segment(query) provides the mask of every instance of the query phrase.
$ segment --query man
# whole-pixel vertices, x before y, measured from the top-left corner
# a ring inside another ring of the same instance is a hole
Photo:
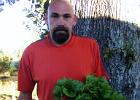
[[[35,42],[28,46],[24,52],[20,62],[19,68],[18,79],[18,89],[20,92],[19,100],[31,100],[32,98],[32,92],[34,88],[34,85],[37,84],[37,93],[39,100],[53,100],[53,90],[58,80],[65,77],[66,78],[70,78],[78,80],[84,81],[87,75],[91,74],[95,74],[98,78],[98,76],[103,76],[108,79],[108,77],[102,65],[101,59],[100,58],[99,47],[97,43],[94,39],[90,39],[86,37],[75,36],[72,29],[76,24],[76,17],[73,12],[72,6],[65,0],[55,0],[48,6],[48,11],[45,16],[45,19],[50,31],[47,37],[41,40]]]

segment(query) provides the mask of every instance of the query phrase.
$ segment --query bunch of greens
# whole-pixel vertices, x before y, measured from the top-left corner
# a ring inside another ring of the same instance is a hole
[[[108,81],[106,80],[102,77],[100,77],[98,78],[92,75],[88,75],[85,82],[83,83],[80,81],[66,78],[59,80],[58,80],[57,84],[54,89],[53,93],[54,97],[54,100],[63,100],[64,97],[68,98],[66,99],[69,100],[125,100],[125,98],[119,93],[109,85]]]

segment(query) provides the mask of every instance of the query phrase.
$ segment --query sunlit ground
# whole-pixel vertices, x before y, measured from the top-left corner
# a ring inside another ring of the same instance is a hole
[[[8,5],[8,4],[3,7],[4,10],[1,12],[0,13],[0,51],[4,51],[3,52],[12,56],[13,60],[19,60],[19,58],[17,56],[20,51],[22,53],[25,48],[32,42],[40,38],[39,37],[39,36],[35,31],[31,30],[29,31],[22,23],[28,19],[25,17],[27,14],[27,12],[22,10],[29,5],[28,4],[27,2],[25,5],[25,1],[27,0],[22,0],[18,2],[17,2],[13,5],[12,6]],[[15,81],[11,78],[8,80],[4,82],[0,79],[0,100],[16,100],[15,97],[18,97],[19,93],[17,90],[17,76],[15,76]],[[36,98],[36,94],[34,90],[33,94],[34,98]]]

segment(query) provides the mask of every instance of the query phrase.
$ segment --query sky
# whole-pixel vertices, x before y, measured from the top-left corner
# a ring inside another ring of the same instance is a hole
[[[21,0],[17,2],[12,6],[7,5],[4,7],[4,11],[0,12],[0,50],[1,50],[7,53],[12,54],[13,54],[19,50],[23,50],[32,42],[38,39],[40,39],[39,38],[38,34],[34,31],[31,30],[31,31],[28,30],[22,25],[23,21],[27,19],[25,16],[26,16],[26,13],[22,11],[25,6],[30,6],[29,2],[26,1],[28,0]],[[120,11],[120,16],[122,20],[127,20],[131,22],[133,22],[139,25],[140,27],[140,12],[139,14],[140,8],[140,0],[120,0],[121,4]],[[115,3],[115,0],[114,1]]]
[[[139,13],[140,9],[140,0],[120,0],[121,2],[121,16],[122,14],[121,18],[124,20],[127,20],[134,23],[138,24],[140,27],[140,11]]]
[[[32,42],[38,39],[39,36],[34,31],[30,31],[23,26],[23,21],[26,20],[26,13],[22,11],[24,7],[25,6],[23,2],[25,0],[22,0],[16,3],[12,6],[10,6],[8,5],[4,7],[4,11],[0,12],[0,50],[1,50],[5,53],[7,53],[13,55],[14,55],[14,53],[24,49]]]

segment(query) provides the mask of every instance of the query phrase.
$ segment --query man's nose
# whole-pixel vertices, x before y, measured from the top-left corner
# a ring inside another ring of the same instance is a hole
[[[63,16],[60,16],[58,20],[58,24],[61,25],[65,25],[65,20]]]

